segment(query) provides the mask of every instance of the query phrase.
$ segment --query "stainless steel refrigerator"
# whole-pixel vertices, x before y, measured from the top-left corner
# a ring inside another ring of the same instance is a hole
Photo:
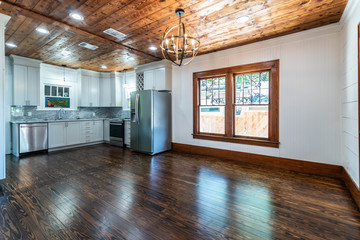
[[[154,90],[142,90],[142,91],[131,92],[131,148],[133,151],[140,152],[152,155],[172,149],[171,148],[171,94],[168,92],[161,92]]]

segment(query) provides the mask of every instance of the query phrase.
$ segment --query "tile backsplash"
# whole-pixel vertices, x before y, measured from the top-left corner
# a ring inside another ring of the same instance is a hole
[[[121,107],[78,107],[78,110],[65,110],[62,115],[64,119],[74,119],[79,118],[83,119],[100,118],[121,118],[121,119],[130,117],[130,111],[123,111]],[[10,108],[11,114],[11,121],[34,120],[39,120],[37,119],[46,120],[52,120],[56,119],[58,115],[58,111],[52,110],[37,110],[37,106],[13,106]]]

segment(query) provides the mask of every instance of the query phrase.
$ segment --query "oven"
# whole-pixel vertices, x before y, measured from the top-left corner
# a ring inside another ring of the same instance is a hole
[[[123,147],[124,145],[124,125],[123,121],[117,121],[115,122],[110,122],[110,144]]]

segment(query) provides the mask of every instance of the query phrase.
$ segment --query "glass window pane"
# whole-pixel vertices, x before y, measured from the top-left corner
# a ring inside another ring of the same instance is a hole
[[[65,86],[64,91],[64,97],[69,97],[69,88],[66,88]]]
[[[211,107],[213,106],[209,107],[200,107],[200,132],[205,133],[221,134],[225,134],[225,106],[217,106]]]
[[[215,105],[213,106],[220,105],[224,105],[225,103],[225,87],[226,89],[225,83],[225,79],[226,78],[223,77],[219,78],[212,78],[208,79],[200,80],[200,105],[204,106],[207,105]]]
[[[45,97],[46,96],[50,96],[50,91],[51,87],[47,85],[45,85],[44,92]]]
[[[244,96],[243,90],[244,92],[243,83],[243,75],[239,75],[235,77],[235,103],[238,104],[243,104],[243,94]]]
[[[58,87],[58,96],[61,97],[63,96],[63,87]]]
[[[52,86],[51,89],[51,96],[57,96],[57,87],[56,86]]]
[[[269,72],[262,72],[260,78],[261,84],[261,88],[269,88]]]
[[[248,136],[253,137],[268,138],[268,106],[235,106],[235,136]]]
[[[264,104],[269,104],[269,89],[265,89],[261,88],[261,102],[259,103]]]

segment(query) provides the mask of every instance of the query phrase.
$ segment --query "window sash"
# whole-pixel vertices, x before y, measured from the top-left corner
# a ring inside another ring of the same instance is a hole
[[[193,112],[194,119],[193,120],[193,137],[203,139],[241,143],[273,147],[279,147],[278,134],[278,111],[279,97],[278,93],[279,89],[278,78],[279,73],[278,70],[279,60],[265,62],[245,65],[228,68],[211,70],[202,72],[194,73],[193,90],[193,97],[194,101]],[[268,106],[268,137],[266,138],[251,136],[235,135],[235,119],[236,115],[235,110],[237,106],[252,106],[256,107],[264,106]],[[262,102],[261,89],[259,95],[259,103],[254,104],[250,103],[242,104],[236,102],[236,76],[255,73],[259,73],[259,81],[261,84],[261,74],[268,73],[268,88],[263,88],[268,90],[268,103]],[[200,132],[200,107],[207,107],[221,106],[225,106],[225,135],[221,135],[209,133]],[[225,76],[225,105],[201,105],[201,91],[200,80],[213,78]]]

